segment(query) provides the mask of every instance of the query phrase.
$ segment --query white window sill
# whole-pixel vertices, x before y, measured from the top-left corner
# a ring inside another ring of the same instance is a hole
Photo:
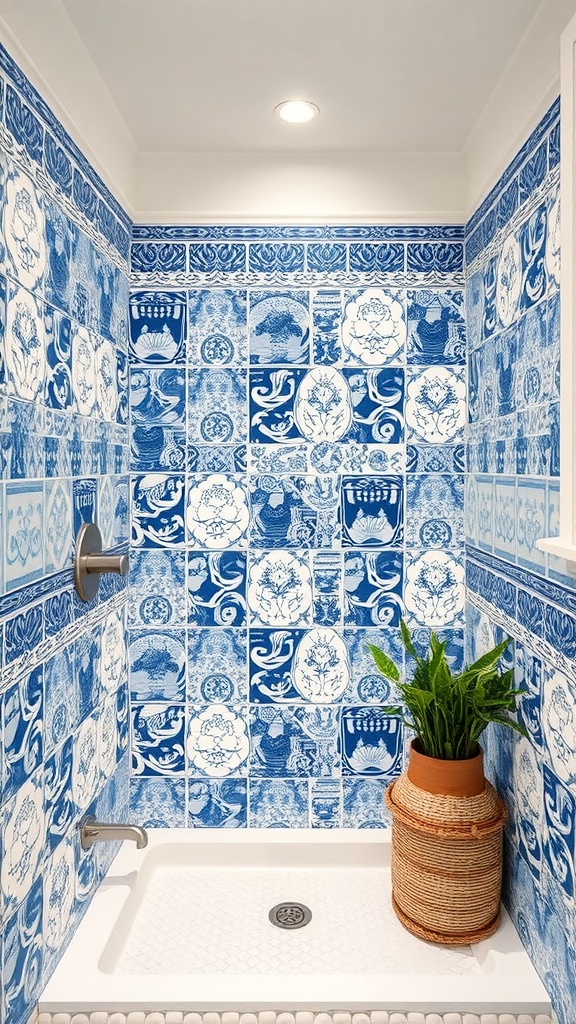
[[[536,546],[543,551],[571,562],[576,565],[576,544],[568,540],[557,537],[553,538],[544,538],[537,541]]]

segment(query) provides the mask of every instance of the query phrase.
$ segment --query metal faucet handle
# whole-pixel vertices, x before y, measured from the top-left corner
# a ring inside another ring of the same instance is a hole
[[[87,851],[97,842],[130,840],[135,842],[137,849],[144,849],[148,843],[148,836],[146,830],[140,826],[128,824],[102,823],[97,821],[92,814],[84,818],[79,827],[80,831],[82,848]]]
[[[100,531],[94,523],[87,523],[82,525],[77,536],[74,569],[75,586],[78,594],[83,601],[88,602],[95,598],[99,587],[100,573],[112,573],[124,576],[128,573],[129,565],[128,555],[124,554],[120,555],[102,552],[102,539]]]

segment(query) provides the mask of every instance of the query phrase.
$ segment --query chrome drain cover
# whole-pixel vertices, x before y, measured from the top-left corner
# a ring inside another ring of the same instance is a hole
[[[308,924],[312,917],[312,914],[309,908],[303,904],[296,902],[283,902],[273,907],[269,912],[269,919],[273,925],[285,929],[297,929],[303,927]]]

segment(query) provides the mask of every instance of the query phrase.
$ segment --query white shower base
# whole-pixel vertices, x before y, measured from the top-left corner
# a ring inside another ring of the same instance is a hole
[[[235,1014],[272,1011],[376,1012],[401,1015],[488,1014],[528,1015],[543,1024],[551,1010],[548,998],[505,912],[500,930],[490,939],[472,946],[450,949],[422,942],[404,930],[390,909],[389,835],[386,831],[248,830],[152,830],[148,848],[140,852],[124,844],[40,1000],[39,1009],[47,1024],[52,1014],[153,1012],[175,1013],[221,1011]],[[313,919],[302,929],[285,931],[273,926],[267,917],[271,906],[284,901],[297,901],[310,907]]]

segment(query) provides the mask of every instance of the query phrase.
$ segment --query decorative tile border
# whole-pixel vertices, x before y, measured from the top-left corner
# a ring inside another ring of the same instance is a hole
[[[126,605],[126,588],[68,624],[54,634],[39,642],[5,667],[2,673],[2,682],[0,688],[0,692],[6,690],[23,675],[31,672],[37,667],[76,640],[91,632],[105,621],[109,614],[116,611],[122,612]],[[34,606],[28,610],[32,613],[39,610],[40,606]]]
[[[134,241],[146,239],[158,241],[232,240],[287,239],[302,239],[382,241],[416,240],[421,241],[464,240],[464,225],[423,226],[419,225],[225,225],[145,225],[133,224],[132,236]]]
[[[128,233],[121,244],[112,231],[105,234],[101,229],[106,223],[101,221],[101,227],[97,226],[96,219],[91,220],[81,211],[71,195],[67,195],[56,181],[48,174],[43,166],[30,157],[24,145],[20,144],[4,126],[0,123],[0,149],[22,170],[31,178],[38,189],[55,201],[71,220],[75,223],[89,236],[111,263],[120,269],[123,273],[127,273],[127,264],[129,241]]]
[[[175,1011],[155,1012],[135,1011],[127,1013],[104,1011],[88,1013],[39,1013],[38,1024],[552,1024],[553,1019],[547,1014],[475,1014],[467,1012],[448,1012],[443,1014],[396,1010],[389,1011],[381,1010],[353,1013],[341,1011],[327,1012],[298,1011],[293,1012],[267,1010],[256,1012],[237,1012],[231,1011],[202,1013]]]
[[[77,146],[44,100],[2,45],[0,43],[0,68],[15,85],[30,107],[44,122],[78,166],[86,177],[100,194],[128,233],[131,226],[129,217],[109,190]]]
[[[496,202],[508,189],[516,175],[549,133],[558,126],[560,114],[560,98],[558,97],[554,102],[508,166],[494,187],[486,197],[467,223],[465,233],[468,240]],[[553,165],[556,161],[556,149],[549,145],[548,166]],[[559,140],[554,132],[554,137],[550,140],[557,148]]]

